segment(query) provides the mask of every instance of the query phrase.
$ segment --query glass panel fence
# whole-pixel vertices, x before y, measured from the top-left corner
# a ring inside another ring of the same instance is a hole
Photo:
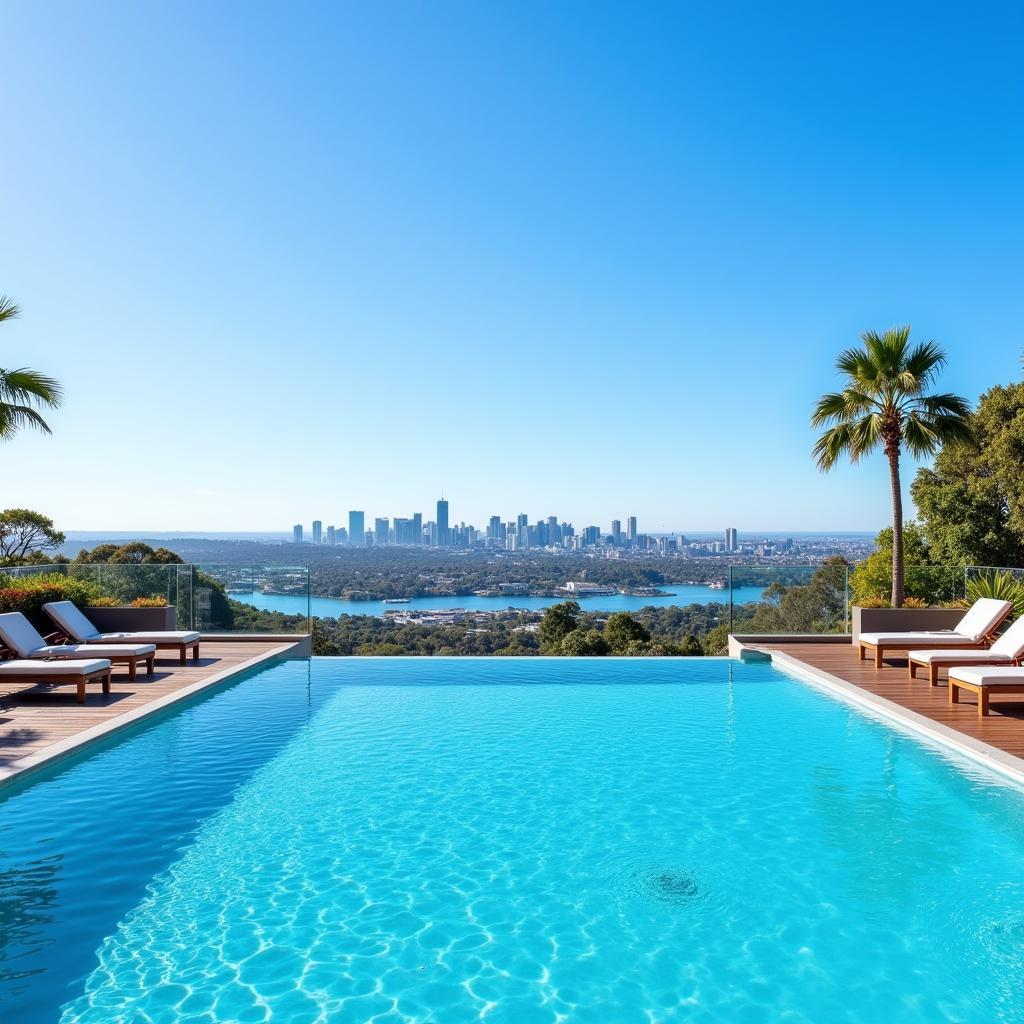
[[[969,566],[964,571],[966,600],[972,602],[980,598],[988,597],[1012,601],[1016,618],[1024,615],[1024,568],[1011,567]]]
[[[42,602],[67,597],[86,607],[175,608],[171,624],[179,629],[195,629],[205,632],[268,633],[302,634],[310,631],[310,583],[308,566],[204,565],[180,564],[59,563],[50,565],[0,568],[0,586],[14,587],[21,583],[36,589],[52,582],[54,592],[38,598],[15,598],[24,603],[35,619]],[[71,581],[81,584],[75,590]]]
[[[815,566],[731,566],[729,584],[729,624],[731,633],[784,634],[832,634],[849,632],[849,568],[845,565],[828,564]]]

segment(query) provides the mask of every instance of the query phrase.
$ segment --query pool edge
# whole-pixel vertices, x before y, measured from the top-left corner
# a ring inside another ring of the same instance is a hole
[[[844,702],[869,711],[889,724],[893,723],[905,730],[929,740],[940,748],[951,750],[973,762],[981,765],[1020,787],[1024,787],[1024,760],[981,740],[961,732],[859,687],[812,665],[779,651],[764,651],[755,647],[744,649],[765,655],[777,666],[784,669],[798,679]]]
[[[206,690],[223,684],[229,680],[256,667],[288,656],[298,644],[289,642],[258,654],[246,660],[165,695],[124,714],[49,745],[39,752],[17,760],[0,769],[0,796],[11,786],[23,783],[39,771],[55,767],[60,761],[80,754],[89,747],[108,739],[117,733],[129,728],[180,703],[184,703]]]

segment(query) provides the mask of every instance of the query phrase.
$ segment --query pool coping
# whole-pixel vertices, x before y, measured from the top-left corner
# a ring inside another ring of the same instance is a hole
[[[64,759],[78,754],[84,749],[163,711],[172,706],[186,701],[205,690],[223,683],[231,678],[262,664],[279,659],[293,652],[301,643],[290,641],[215,673],[199,681],[164,695],[142,706],[51,744],[40,751],[15,761],[0,769],[0,792],[15,783],[23,782],[27,777]]]
[[[888,724],[894,724],[906,731],[928,740],[933,745],[946,750],[950,750],[990,770],[1019,787],[1024,787],[1024,759],[1016,756],[934,720],[780,651],[743,646],[743,650],[764,657],[803,681],[847,703],[868,711]]]

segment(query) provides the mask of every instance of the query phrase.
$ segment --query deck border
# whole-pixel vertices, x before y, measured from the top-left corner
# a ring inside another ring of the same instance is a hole
[[[202,692],[265,663],[294,656],[293,649],[301,646],[301,637],[217,672],[199,681],[166,694],[130,711],[51,744],[36,753],[28,755],[0,769],[0,797],[8,786],[25,781],[27,777],[74,755],[177,704],[185,702]]]
[[[1024,759],[1014,755],[862,688],[857,685],[825,671],[778,650],[750,647],[745,649],[769,657],[773,662],[809,684],[847,703],[869,712],[889,725],[893,725],[946,751],[952,751],[990,770],[1019,787],[1024,787]]]

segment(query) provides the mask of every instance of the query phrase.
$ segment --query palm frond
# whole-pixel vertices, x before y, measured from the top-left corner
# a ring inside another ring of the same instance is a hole
[[[20,315],[20,307],[6,295],[0,295],[0,322],[16,318]]]
[[[848,424],[839,424],[825,431],[817,440],[814,446],[813,451],[819,469],[824,472],[831,470],[839,460],[844,452],[849,452],[850,446],[850,429]]]
[[[16,434],[18,430],[24,427],[30,427],[47,434],[53,433],[38,411],[29,406],[14,404],[0,403],[0,440],[8,440]]]
[[[30,403],[34,402],[54,408],[61,404],[63,397],[63,389],[59,382],[45,375],[26,368],[12,370],[0,370],[0,403]]]

